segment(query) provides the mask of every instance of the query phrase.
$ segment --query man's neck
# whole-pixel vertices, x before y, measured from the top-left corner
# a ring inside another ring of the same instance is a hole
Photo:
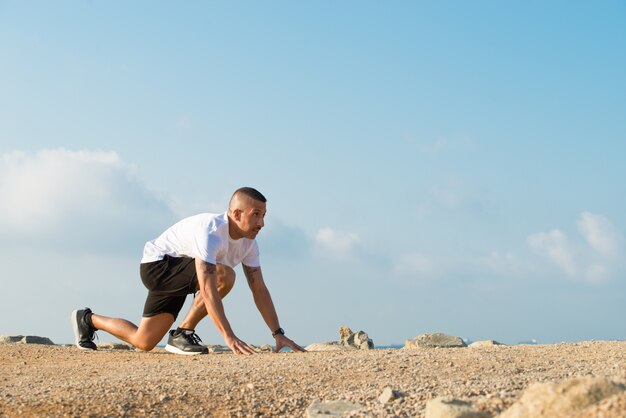
[[[229,235],[231,239],[236,240],[237,240],[243,237],[240,230],[239,229],[228,213],[227,215],[228,219],[228,223]]]

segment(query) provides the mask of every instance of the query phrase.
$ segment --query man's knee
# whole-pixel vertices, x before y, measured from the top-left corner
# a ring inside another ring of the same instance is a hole
[[[142,351],[150,351],[156,347],[157,343],[158,342],[140,341],[136,341],[134,345],[136,348]]]

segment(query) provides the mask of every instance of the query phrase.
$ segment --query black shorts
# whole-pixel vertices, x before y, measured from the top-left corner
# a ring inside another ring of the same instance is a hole
[[[195,293],[198,283],[195,266],[195,262],[193,258],[185,257],[175,257],[165,256],[163,260],[140,264],[140,274],[143,283],[148,290],[148,295],[144,306],[143,317],[150,317],[162,313],[169,313],[173,315],[175,319],[182,308],[184,304],[187,294]]]

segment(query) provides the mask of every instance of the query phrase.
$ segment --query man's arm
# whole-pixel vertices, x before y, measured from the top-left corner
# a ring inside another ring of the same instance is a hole
[[[276,331],[280,326],[277,314],[270,294],[265,284],[263,277],[262,272],[260,267],[250,267],[242,264],[243,270],[253,295],[254,300],[257,307],[267,325],[272,332]],[[281,334],[276,334],[274,337],[276,341],[276,352],[280,351],[284,346],[289,347],[294,351],[305,351],[304,349],[288,338]]]
[[[208,263],[196,257],[195,262],[196,270],[201,297],[204,301],[206,308],[208,314],[227,344],[235,354],[254,354],[254,351],[244,342],[236,337],[226,317],[221,299],[217,290],[217,273],[215,264]]]

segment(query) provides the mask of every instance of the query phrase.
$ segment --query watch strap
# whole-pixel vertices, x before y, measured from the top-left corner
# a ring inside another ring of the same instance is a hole
[[[273,332],[272,333],[272,337],[274,337],[279,334],[284,335],[285,335],[285,331],[281,328],[279,328]]]

